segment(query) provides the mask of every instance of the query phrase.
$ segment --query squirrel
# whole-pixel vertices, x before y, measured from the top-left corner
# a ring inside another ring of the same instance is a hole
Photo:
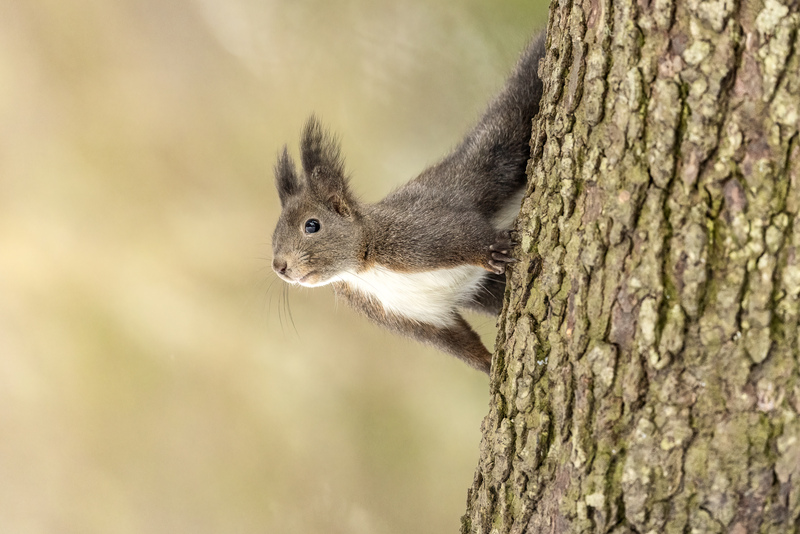
[[[436,347],[459,358],[478,370],[489,374],[492,356],[458,310],[467,309],[497,316],[503,306],[506,264],[516,261],[511,255],[513,243],[510,228],[518,214],[527,180],[526,173],[533,118],[537,113],[543,89],[537,68],[545,50],[545,36],[541,33],[527,46],[509,79],[475,126],[451,153],[376,204],[361,203],[351,192],[338,142],[312,114],[302,131],[300,147],[302,171],[299,175],[285,145],[279,155],[274,170],[282,212],[273,235],[273,269],[283,281],[308,287],[331,285],[336,295],[379,325]]]

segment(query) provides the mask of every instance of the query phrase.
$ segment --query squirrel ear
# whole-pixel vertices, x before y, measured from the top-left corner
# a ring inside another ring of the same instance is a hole
[[[311,115],[304,128],[301,140],[301,154],[303,170],[307,177],[309,186],[323,202],[339,214],[345,217],[349,217],[353,214],[354,202],[350,195],[339,145],[335,138],[325,131],[315,116]]]
[[[330,175],[331,171],[324,167],[317,167],[312,174],[310,180],[310,187],[325,205],[340,215],[349,218],[354,214],[355,203],[351,196],[345,179],[342,175],[334,176]]]
[[[300,143],[302,166],[307,176],[311,177],[318,168],[324,168],[327,172],[321,173],[327,181],[337,179],[344,182],[344,167],[338,142],[333,136],[327,133],[313,114],[305,124]]]
[[[301,185],[296,173],[294,162],[289,155],[287,147],[285,145],[279,156],[274,168],[276,183],[280,201],[282,206],[285,204],[288,198],[299,193],[301,188]]]

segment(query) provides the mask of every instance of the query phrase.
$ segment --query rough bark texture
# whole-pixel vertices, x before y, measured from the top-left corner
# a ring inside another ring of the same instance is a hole
[[[522,260],[511,272],[491,379],[492,405],[484,422],[481,455],[462,528],[462,533],[640,532],[800,532],[800,350],[797,343],[800,312],[800,57],[798,0],[585,0],[551,5],[548,54],[541,72],[546,86],[541,115],[535,120],[529,190],[519,221]]]

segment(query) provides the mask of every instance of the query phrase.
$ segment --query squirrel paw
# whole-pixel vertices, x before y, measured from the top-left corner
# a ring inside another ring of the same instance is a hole
[[[501,232],[498,240],[493,244],[489,246],[488,260],[484,268],[489,271],[496,274],[503,274],[506,270],[507,264],[519,261],[510,255],[512,249],[517,243],[511,240],[511,235],[509,231]]]

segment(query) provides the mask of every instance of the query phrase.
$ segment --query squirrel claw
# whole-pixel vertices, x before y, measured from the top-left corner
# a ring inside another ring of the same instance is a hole
[[[520,261],[508,255],[508,251],[504,251],[502,252],[493,252],[491,255],[493,260],[496,260],[497,262],[510,263],[515,263]]]
[[[505,271],[505,265],[494,261],[489,261],[487,266],[484,268],[490,272],[496,274],[503,274]]]
[[[510,240],[510,233],[506,231],[501,233],[497,242],[489,246],[488,260],[484,266],[487,270],[496,274],[503,274],[506,270],[507,264],[519,261],[510,255],[512,247],[517,244]]]
[[[518,260],[506,254],[495,252],[491,252],[491,259],[487,261],[486,269],[496,274],[501,274],[505,273],[508,264],[517,262]]]
[[[493,259],[488,261],[485,267],[487,270],[495,274],[501,274],[505,273],[508,264],[517,262],[519,260],[506,256],[501,259]],[[500,256],[495,254],[492,256]]]

